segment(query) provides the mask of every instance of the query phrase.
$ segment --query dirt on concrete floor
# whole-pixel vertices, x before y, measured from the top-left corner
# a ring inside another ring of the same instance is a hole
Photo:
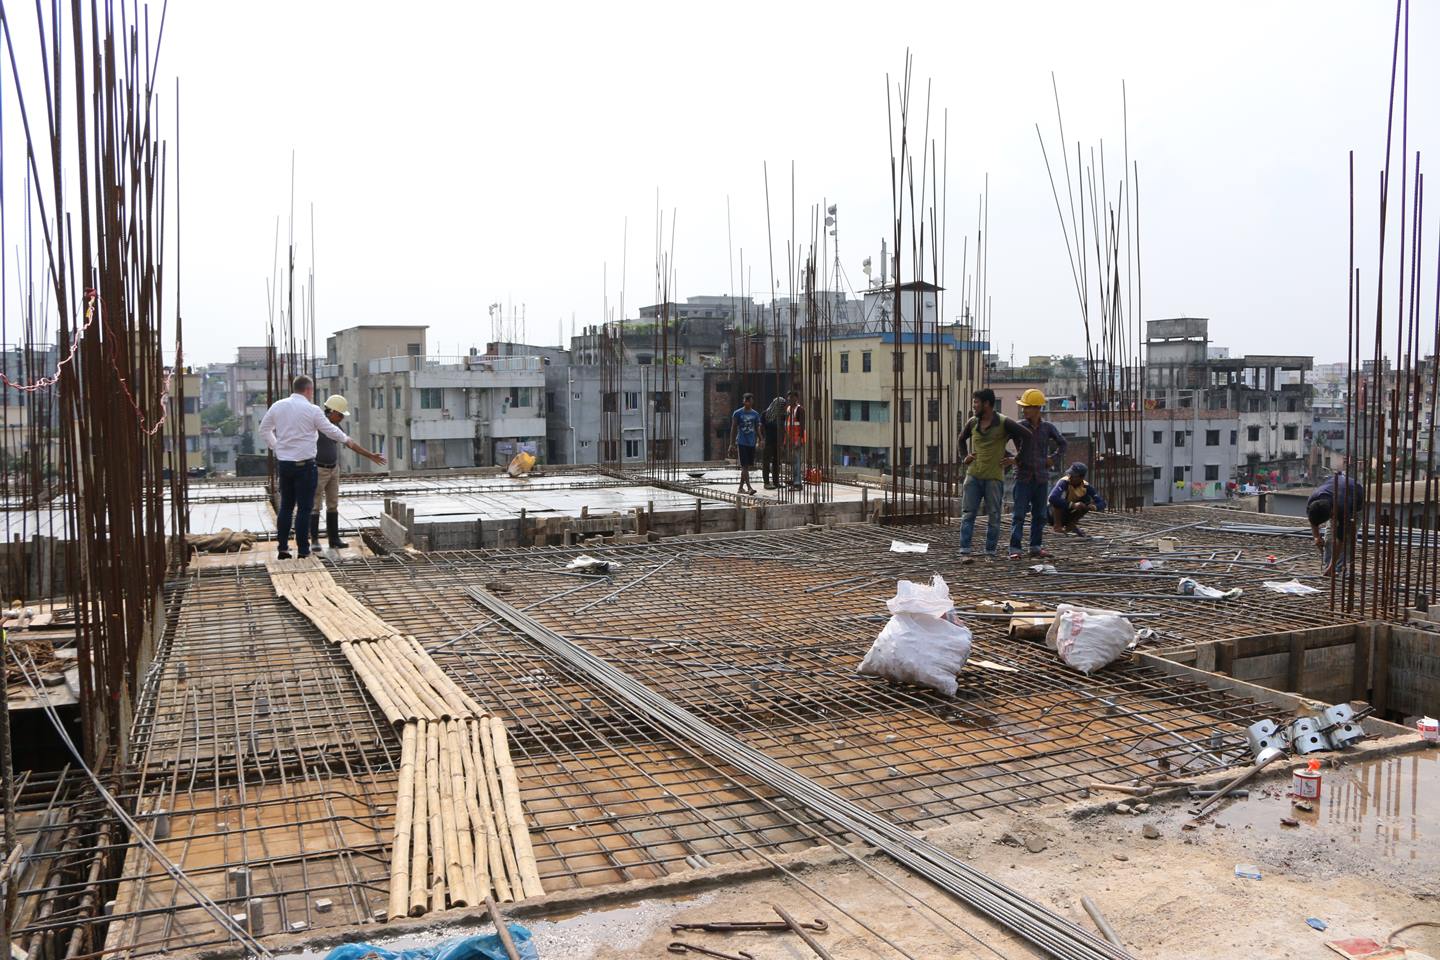
[[[1089,894],[1136,957],[1157,960],[1203,957],[1334,958],[1325,941],[1365,935],[1383,943],[1388,932],[1418,920],[1440,920],[1440,752],[1430,750],[1326,771],[1326,792],[1310,812],[1293,808],[1287,780],[1271,779],[1189,830],[1191,801],[1159,801],[1141,814],[1105,813],[1074,819],[1068,811],[994,819],[933,832],[929,837],[988,874],[1093,932],[1079,899]],[[685,900],[644,900],[630,906],[531,925],[542,957],[593,960],[669,956],[667,946],[677,940],[731,953],[749,952],[758,960],[814,956],[798,939],[785,934],[670,933],[670,923],[772,918],[775,902],[802,920],[826,918],[832,926],[817,938],[838,958],[899,956],[880,939],[882,934],[913,957],[1033,957],[1041,954],[878,856],[868,857],[862,866],[842,864],[805,869],[798,881],[781,877],[750,881]],[[1440,956],[1440,927],[1408,931],[1399,941],[1425,954]],[[1261,880],[1236,877],[1237,864],[1258,866]],[[874,930],[867,931],[817,895],[823,894]],[[1306,922],[1310,917],[1327,926],[1323,933]]]

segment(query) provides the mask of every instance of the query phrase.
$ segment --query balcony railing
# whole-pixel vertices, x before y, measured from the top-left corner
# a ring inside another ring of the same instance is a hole
[[[368,367],[371,374],[406,372],[461,372],[468,371],[502,373],[542,372],[544,367],[543,358],[536,356],[463,356],[400,356],[381,358],[369,361]]]

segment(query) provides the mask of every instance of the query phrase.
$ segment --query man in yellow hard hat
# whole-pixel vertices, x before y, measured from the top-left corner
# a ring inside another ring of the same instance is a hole
[[[1030,515],[1029,553],[1031,557],[1046,557],[1050,554],[1043,549],[1043,534],[1048,514],[1051,468],[1065,454],[1067,445],[1063,436],[1055,426],[1041,417],[1047,400],[1040,389],[1030,388],[1017,401],[1030,434],[1016,443],[1017,453],[1005,459],[1005,463],[1016,467],[1013,491],[1013,514],[1011,528],[1009,559],[1016,560],[1021,558],[1021,537],[1026,514]]]
[[[317,485],[311,516],[311,539],[318,543],[320,502],[325,500],[328,546],[333,549],[343,549],[349,544],[340,539],[338,503],[339,487],[338,442],[322,434],[317,437],[316,449]],[[339,394],[327,398],[323,407],[325,418],[337,427],[348,413],[348,400]],[[345,445],[378,465],[384,465],[386,458],[373,453],[351,440]]]

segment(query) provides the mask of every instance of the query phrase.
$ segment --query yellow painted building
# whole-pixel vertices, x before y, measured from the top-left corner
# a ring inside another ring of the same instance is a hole
[[[984,384],[984,356],[989,344],[977,338],[969,324],[954,324],[923,332],[918,343],[913,332],[903,333],[897,346],[895,331],[861,331],[833,336],[829,342],[829,404],[832,420],[830,443],[832,464],[884,468],[895,462],[903,468],[913,463],[932,466],[953,458],[955,438],[970,409],[970,394]],[[897,363],[903,372],[898,393],[894,371]]]

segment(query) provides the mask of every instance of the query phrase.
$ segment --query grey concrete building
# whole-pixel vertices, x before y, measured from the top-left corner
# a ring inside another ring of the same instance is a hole
[[[671,365],[668,371],[668,390],[664,389],[665,375],[657,365],[626,365],[621,373],[617,400],[621,431],[616,457],[624,464],[643,465],[652,455],[664,459],[672,442],[675,461],[689,463],[704,461],[704,368],[695,364]],[[549,399],[547,421],[549,462],[583,464],[602,463],[601,418],[604,402],[599,364],[551,364],[545,367],[546,394]],[[668,408],[674,411],[673,417],[666,414]]]
[[[385,408],[376,407],[372,402],[371,361],[396,357],[423,357],[426,353],[426,325],[361,325],[340,330],[327,338],[325,363],[318,367],[316,393],[319,401],[332,394],[344,395],[350,403],[351,413],[343,428],[365,446],[374,438],[383,436],[387,457],[399,442],[401,457],[391,457],[394,469],[408,469],[408,441],[397,427],[403,419],[394,417],[393,392]],[[346,451],[341,453],[342,463],[351,472],[379,472],[385,470]]]

